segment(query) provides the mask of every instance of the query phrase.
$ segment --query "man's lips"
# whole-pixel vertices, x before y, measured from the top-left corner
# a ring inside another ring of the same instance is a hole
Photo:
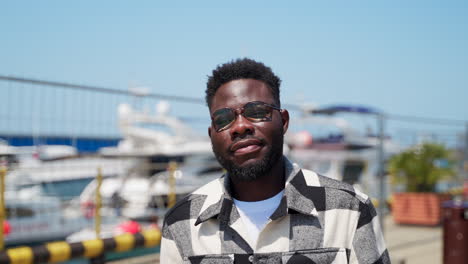
[[[241,140],[235,143],[230,147],[230,151],[234,152],[234,154],[242,155],[243,154],[247,154],[256,151],[261,148],[262,144],[261,140],[251,138],[253,139],[249,139]]]

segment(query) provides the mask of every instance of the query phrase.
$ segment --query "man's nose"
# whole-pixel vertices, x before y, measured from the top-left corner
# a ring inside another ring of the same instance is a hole
[[[239,114],[234,122],[231,127],[230,132],[232,138],[233,138],[244,135],[245,134],[253,134],[254,130],[254,127],[252,123],[241,114]]]

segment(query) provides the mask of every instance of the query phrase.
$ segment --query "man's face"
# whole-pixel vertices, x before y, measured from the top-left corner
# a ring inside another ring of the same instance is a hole
[[[268,172],[282,155],[283,141],[283,136],[287,129],[289,118],[288,114],[286,110],[279,111],[273,109],[271,121],[257,122],[252,122],[241,115],[237,115],[235,120],[227,129],[217,132],[215,128],[211,125],[208,130],[211,140],[214,153],[220,163],[229,173],[230,177],[243,181],[249,181],[254,180]],[[241,79],[229,82],[221,86],[217,91],[213,98],[210,110],[210,116],[218,109],[227,108],[237,109],[243,107],[246,103],[254,101],[260,101],[268,104],[275,105],[275,101],[269,88],[263,82],[251,79]]]

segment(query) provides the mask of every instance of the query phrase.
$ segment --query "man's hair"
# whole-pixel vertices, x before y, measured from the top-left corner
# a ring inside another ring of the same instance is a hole
[[[276,104],[280,108],[280,86],[281,80],[272,72],[271,68],[266,66],[262,63],[248,58],[244,58],[240,59],[237,59],[227,63],[217,66],[217,67],[208,78],[205,100],[209,108],[211,108],[212,100],[218,88],[224,84],[234,80],[245,79],[253,79],[264,82],[271,91]]]

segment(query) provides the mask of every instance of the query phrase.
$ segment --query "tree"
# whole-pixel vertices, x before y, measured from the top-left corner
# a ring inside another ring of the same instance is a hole
[[[450,151],[440,144],[432,143],[424,143],[424,144],[416,146],[392,157],[389,163],[389,171],[392,177],[392,181],[397,184],[405,184],[407,192],[434,192],[436,184],[442,179],[450,177],[454,175],[453,163],[450,159]]]

